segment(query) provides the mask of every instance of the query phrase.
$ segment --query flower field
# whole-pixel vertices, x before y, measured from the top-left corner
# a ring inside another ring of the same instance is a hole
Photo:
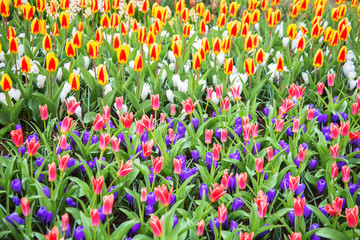
[[[0,221],[0,239],[77,239],[159,239],[186,240],[204,239],[229,240],[276,239],[305,240],[333,239],[337,240],[360,239],[358,208],[360,201],[360,123],[359,119],[360,99],[360,5],[357,0],[296,0],[292,1],[268,0],[129,0],[0,0]]]

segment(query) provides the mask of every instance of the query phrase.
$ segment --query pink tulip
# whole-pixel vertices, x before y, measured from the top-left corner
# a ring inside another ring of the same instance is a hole
[[[114,201],[114,196],[112,193],[111,195],[107,195],[103,196],[103,214],[106,215],[110,215],[112,213],[112,209]]]
[[[73,122],[73,119],[69,117],[65,117],[61,124],[60,131],[62,134],[66,134],[70,129],[73,125],[72,120]]]
[[[258,173],[262,173],[263,170],[264,158],[256,158],[255,160],[256,168],[256,172]]]
[[[289,176],[289,187],[290,191],[296,191],[297,188],[299,183],[300,178],[299,176],[295,177]]]
[[[130,114],[128,113],[125,114],[125,116],[119,115],[121,121],[124,127],[124,128],[129,129],[130,129],[130,128],[132,124],[133,118],[133,113],[131,112]]]
[[[29,216],[31,210],[30,208],[29,201],[28,199],[23,197],[21,200],[21,207],[23,215],[27,217],[28,216]]]
[[[258,136],[258,129],[259,125],[257,124],[251,124],[251,134],[253,138],[257,138]]]
[[[142,135],[144,132],[144,127],[141,120],[139,121],[138,122],[135,118],[136,133],[137,136],[142,136]]]
[[[306,155],[308,151],[307,147],[306,149],[301,145],[300,144],[299,151],[298,159],[300,162],[304,162]]]
[[[331,156],[334,160],[338,158],[339,146],[339,144],[335,144],[334,146],[330,146],[330,148]]]
[[[284,120],[282,119],[278,119],[276,122],[276,126],[275,131],[277,132],[281,132],[284,124]]]
[[[239,174],[241,175],[237,174],[236,178],[238,186],[240,190],[244,190],[246,188],[247,178],[247,173],[245,172],[246,173],[241,173]]]
[[[323,92],[325,85],[323,83],[319,82],[317,85],[317,94],[319,94],[320,96],[324,93]]]
[[[169,137],[169,141],[173,143],[175,139],[175,135],[173,130],[174,129],[170,128],[168,130]]]
[[[98,209],[92,209],[91,211],[90,209],[91,225],[91,226],[96,227],[98,227],[100,222],[100,215]]]
[[[220,130],[221,136],[221,142],[223,142],[223,143],[227,141],[227,129],[222,129]]]
[[[313,119],[315,112],[315,110],[314,109],[310,107],[310,108],[307,109],[307,118],[305,118],[309,121],[311,121]]]
[[[48,235],[46,233],[45,235],[45,239],[48,240],[58,240],[59,232],[59,230],[57,226],[54,226],[51,231],[50,231]]]
[[[123,97],[122,96],[120,97],[116,97],[115,101],[116,109],[120,111],[121,109],[122,111],[123,105]]]
[[[348,183],[350,180],[350,168],[345,165],[343,165],[341,171],[342,169],[342,175],[343,173],[342,179],[344,183]]]
[[[211,202],[215,202],[219,199],[224,195],[227,193],[224,190],[224,188],[222,184],[218,185],[216,182],[213,186],[213,188],[212,190],[210,186],[209,188],[210,194],[210,198]]]
[[[113,152],[117,153],[118,151],[119,153],[120,147],[120,142],[121,142],[117,137],[113,136],[111,140],[112,144],[112,148]]]
[[[249,120],[250,120],[248,116],[243,116],[242,121],[242,125],[244,126],[249,124]]]
[[[335,73],[332,74],[328,73],[327,82],[328,80],[328,86],[333,86],[334,84],[335,77]]]
[[[101,194],[103,187],[104,180],[104,176],[101,176],[96,178],[92,177],[91,179],[92,183],[94,192],[96,194]]]
[[[67,111],[68,115],[71,115],[75,113],[76,109],[80,106],[81,102],[77,102],[75,98],[71,97],[68,101],[68,103],[65,99],[64,102],[67,108]]]
[[[349,227],[352,228],[356,228],[358,224],[358,207],[356,204],[354,208],[352,208],[348,209],[348,208],[345,210],[347,222]]]
[[[213,89],[212,87],[208,88],[206,90],[207,95],[206,96],[206,100],[209,101],[212,99]]]
[[[303,217],[303,212],[305,205],[305,198],[302,198],[302,200],[299,196],[298,198],[294,198],[293,202],[294,206],[294,210],[295,216],[301,217],[302,215]]]
[[[142,146],[143,154],[146,158],[150,156],[152,151],[154,141],[152,138],[151,140],[144,143],[142,143]]]
[[[64,134],[62,134],[61,137],[58,137],[59,143],[59,145],[62,150],[65,150],[67,147],[67,142],[66,135]]]
[[[301,240],[301,233],[299,232],[294,233],[296,232],[292,232],[291,235],[288,235],[289,239],[290,240]]]
[[[197,236],[200,236],[204,233],[205,223],[204,219],[200,220],[202,221],[197,222]]]
[[[213,130],[206,129],[205,132],[205,143],[207,144],[211,144],[212,140]]]
[[[151,215],[150,223],[151,229],[152,229],[155,236],[160,237],[161,237],[163,233],[164,217],[164,216],[161,217],[161,221],[156,215]]]
[[[266,149],[267,158],[270,163],[273,159],[273,149],[274,148],[270,147]]]
[[[331,166],[331,178],[333,178],[333,179],[337,178],[338,174],[338,168],[336,163],[334,161],[333,164]]]
[[[223,202],[218,209],[218,220],[220,224],[224,223],[226,219],[227,212],[227,208],[225,206]]]
[[[48,164],[48,173],[49,171],[48,180],[50,182],[52,182],[56,180],[56,166],[55,162],[50,163],[52,164]]]
[[[339,213],[341,213],[342,212],[343,200],[342,198],[336,197],[335,200],[334,199],[332,203],[333,203],[334,210]]]
[[[182,102],[184,109],[187,114],[192,114],[193,111],[198,102],[197,100],[195,103],[193,103],[191,98],[188,98],[185,102],[185,100]]]
[[[39,104],[40,115],[42,120],[44,121],[48,119],[48,108],[46,104],[44,106],[40,106]]]
[[[143,115],[141,121],[138,123],[142,124],[143,128],[147,130],[148,131],[152,131],[154,128],[153,115],[150,116],[150,119],[147,115]]]
[[[118,177],[124,177],[131,172],[132,172],[133,168],[132,167],[132,162],[131,160],[127,161],[124,165],[123,162],[123,160],[121,160],[121,163],[118,171],[117,174]]]
[[[103,116],[106,122],[110,120],[111,118],[110,113],[110,109],[108,105],[107,105],[103,107]]]
[[[228,173],[228,172],[229,171],[225,170],[222,177],[221,183],[224,187],[224,189],[227,189],[230,181],[233,175],[233,174],[232,172],[229,176]]]
[[[144,187],[142,188],[141,189],[141,197],[140,201],[142,202],[146,202],[147,198],[147,189],[148,188]]]
[[[157,201],[160,201],[162,205],[166,207],[170,205],[171,200],[171,196],[173,192],[173,186],[170,190],[170,192],[169,193],[168,187],[164,184],[160,186],[157,186],[154,191],[155,195]]]
[[[245,141],[248,142],[250,140],[251,136],[251,125],[249,124],[245,124],[247,125],[243,125],[243,136]]]
[[[102,116],[98,113],[95,118],[93,126],[93,129],[96,131],[100,131],[104,126],[106,122],[106,121],[105,117]]]
[[[228,111],[229,109],[229,98],[227,96],[223,99],[221,99],[222,109],[224,112]]]
[[[68,168],[67,167],[70,157],[70,156],[71,155],[67,154],[62,157],[59,156],[61,155],[58,155],[59,167],[60,171],[64,171]]]
[[[160,116],[160,124],[164,124],[166,120],[166,114],[165,113],[161,113]]]
[[[221,145],[218,145],[214,143],[213,146],[213,159],[214,161],[218,161],[220,159]]]
[[[175,104],[171,104],[170,107],[170,114],[171,116],[175,116],[176,114],[176,105]]]
[[[105,151],[107,147],[111,140],[111,135],[106,133],[101,133],[100,136],[100,142],[99,147],[101,151]]]
[[[338,137],[340,130],[339,126],[336,124],[331,123],[330,126],[330,135],[332,139],[336,139]]]
[[[23,132],[21,128],[20,128],[16,130],[12,130],[10,133],[12,140],[16,147],[20,147],[23,143]]]
[[[222,98],[223,92],[223,88],[222,84],[220,85],[216,85],[215,88],[216,94],[216,98],[220,98],[218,99]]]
[[[179,160],[175,158],[173,160],[174,170],[175,174],[179,175],[180,173],[181,175],[181,162],[182,164],[181,160]]]
[[[358,115],[360,106],[360,104],[356,103],[352,103],[352,113],[354,116]]]
[[[240,230],[239,235],[240,240],[252,240],[254,236],[254,232],[251,232],[250,234],[246,232],[244,233],[243,234]]]
[[[296,118],[293,120],[293,131],[294,133],[298,133],[299,129],[300,121],[300,119]]]
[[[27,150],[29,156],[34,156],[37,152],[38,148],[40,144],[39,142],[36,142],[35,138],[32,138],[30,141],[26,140],[26,144]]]
[[[151,95],[151,100],[152,108],[155,112],[156,111],[159,109],[159,95],[157,94],[153,95]]]
[[[349,131],[350,125],[350,121],[345,121],[347,122],[341,122],[340,129],[340,135],[343,136],[347,136]]]
[[[61,228],[63,232],[66,232],[68,229],[69,221],[69,217],[68,213],[65,213],[65,214],[61,216],[62,224]]]
[[[235,101],[241,101],[240,89],[240,85],[234,86],[236,85],[230,87],[231,93]]]
[[[157,156],[155,159],[154,156],[151,156],[151,158],[153,166],[153,170],[154,174],[159,174],[161,172],[163,164],[164,158],[165,157],[161,157]]]

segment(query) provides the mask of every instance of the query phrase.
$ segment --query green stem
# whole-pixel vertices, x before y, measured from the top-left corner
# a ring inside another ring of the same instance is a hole
[[[120,177],[118,175],[111,183],[109,186],[108,190],[109,192],[110,188],[114,183],[117,179],[118,178]]]
[[[50,188],[51,192],[50,199],[52,199],[53,191],[53,181],[51,181],[51,190]]]
[[[108,235],[108,239],[110,239],[110,228],[109,215],[107,215],[107,225]]]
[[[177,193],[179,181],[179,175],[176,175],[177,177],[176,192]]]
[[[33,178],[33,165],[32,156],[30,156],[30,170],[31,168],[30,173],[30,178]]]
[[[94,227],[94,240],[96,240],[96,227]]]
[[[153,191],[155,181],[156,177],[156,174],[154,174],[154,178],[152,184],[151,191]]]
[[[222,224],[220,224],[219,231],[219,238],[217,239],[221,240],[221,234],[222,228]]]
[[[333,228],[336,229],[337,221],[338,217],[338,213],[334,219],[333,224]]]
[[[91,206],[91,208],[92,210],[96,202],[97,196],[97,194],[93,194],[96,196],[94,196],[94,200]]]

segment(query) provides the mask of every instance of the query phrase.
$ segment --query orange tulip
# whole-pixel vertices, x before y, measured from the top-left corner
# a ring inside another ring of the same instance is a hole
[[[249,0],[248,3],[248,10],[252,12],[253,11],[257,8],[260,3],[256,0]],[[274,3],[274,0],[273,1]]]
[[[55,37],[59,36],[59,30],[58,26],[56,22],[54,22],[52,29],[52,35]]]
[[[343,63],[346,61],[347,49],[348,48],[344,45],[345,46],[342,46],[339,52],[337,60],[338,62]]]
[[[71,73],[69,77],[69,85],[70,85],[72,90],[74,91],[78,91],[80,88],[80,75],[78,75],[75,73]]]
[[[188,8],[184,8],[181,15],[183,23],[184,22],[188,22],[189,18],[189,9]]]
[[[324,42],[329,42],[331,39],[333,32],[332,28],[330,26],[328,27],[324,30]]]
[[[75,33],[72,40],[73,43],[75,48],[78,49],[81,47],[82,32],[80,31],[79,31],[75,32]]]
[[[15,37],[16,33],[16,32],[12,26],[10,26],[8,27],[7,36],[8,41],[9,40],[14,37]]]
[[[233,59],[231,58],[227,58],[229,59],[226,59],[224,66],[224,73],[227,75],[231,75],[233,71]]]
[[[219,38],[217,37],[216,39],[212,39],[212,41],[213,51],[214,55],[218,55],[221,51],[221,42]]]
[[[259,22],[260,18],[260,11],[257,9],[255,9],[252,14],[251,17],[251,24],[255,24]]]
[[[127,6],[127,16],[133,16],[135,13],[135,5],[133,1],[130,1]]]
[[[201,61],[204,61],[206,55],[204,54],[206,54],[204,48],[201,46],[198,51],[201,57]]]
[[[260,7],[262,11],[263,10],[264,11],[268,9],[269,1],[270,0],[262,0]]]
[[[117,55],[118,61],[122,64],[126,64],[128,61],[129,53],[130,49],[129,45],[123,44],[125,45],[120,45],[117,51]]]
[[[71,0],[61,0],[60,3],[60,8],[64,11],[68,10],[69,9],[70,1]]]
[[[29,73],[31,69],[32,63],[31,65],[30,58],[28,56],[24,56],[21,60],[21,71],[24,73]]]
[[[46,3],[46,1],[44,0],[36,0],[37,11],[41,13],[45,11]]]
[[[196,12],[199,17],[202,17],[205,10],[205,4],[202,2],[198,3],[196,5]]]
[[[153,43],[150,48],[150,54],[151,60],[155,62],[158,61],[160,57],[161,45],[157,44],[158,43]]]
[[[115,35],[113,41],[113,47],[115,51],[119,51],[118,50],[121,45],[120,35],[119,37],[119,35]]]
[[[128,33],[126,25],[123,21],[121,21],[120,28],[120,32],[122,36],[127,36]]]
[[[248,76],[252,76],[254,74],[255,70],[255,66],[254,62],[252,58],[249,58],[245,59],[244,63],[244,67],[246,72]]]
[[[10,53],[15,54],[18,52],[18,43],[17,38],[14,37],[10,39],[9,43]]]
[[[147,31],[145,26],[144,26],[140,28],[138,34],[138,39],[140,44],[144,44],[146,42],[147,38]]]
[[[100,46],[103,42],[103,33],[101,28],[98,28],[95,35],[95,40]]]
[[[152,31],[150,31],[147,36],[147,46],[150,47],[154,42],[155,44],[156,37],[155,33]]]
[[[108,75],[107,70],[105,65],[101,64],[97,67],[97,76],[98,80],[97,78],[98,83],[102,86],[105,86],[108,82]]]
[[[196,52],[193,56],[193,64],[192,66],[194,70],[195,71],[199,70],[201,66],[201,56],[199,52]]]
[[[240,4],[239,4],[236,2],[232,2],[229,7],[230,11],[229,9],[229,13],[231,17],[235,17],[237,14],[237,12],[239,8]]]
[[[35,35],[39,33],[40,31],[40,24],[38,18],[34,18],[32,21],[31,26],[31,31],[30,29],[31,34]]]
[[[290,40],[294,40],[296,38],[297,34],[297,29],[296,25],[292,23],[292,24],[289,25],[287,29],[287,33],[289,37]]]
[[[110,1],[108,0],[104,0],[103,3],[104,4],[103,7],[104,12],[106,13],[110,12],[111,8],[110,7]]]
[[[220,7],[219,11],[222,15],[223,14],[227,15],[228,7],[227,8],[227,3],[223,0],[220,2]]]
[[[177,15],[180,15],[185,7],[185,1],[183,0],[181,0],[177,2],[175,7],[175,11]]]
[[[119,3],[120,5],[120,0],[113,0],[112,3],[112,9],[115,10],[119,10],[120,6]]]
[[[238,21],[231,21],[230,23],[229,21],[228,28],[228,32],[230,37],[235,38],[237,35],[240,28],[240,25]]]
[[[297,50],[298,52],[302,52],[304,50],[305,46],[306,42],[305,44],[305,40],[304,36],[301,36],[298,42],[297,46]]]
[[[53,52],[51,52],[46,55],[46,63],[47,71],[50,72],[55,72],[57,68],[58,64],[58,60]]]
[[[203,18],[200,23],[199,32],[200,34],[204,35],[206,32],[206,24]]]
[[[285,69],[284,68],[283,57],[281,56],[277,59],[276,70],[276,71],[281,72]]]
[[[66,11],[62,11],[64,12],[61,12],[59,19],[60,17],[60,23],[62,28],[66,30],[69,28],[70,22],[70,14]]]
[[[90,8],[92,13],[97,13],[99,10],[98,0],[91,0],[91,3]]]
[[[33,17],[35,12],[35,8],[36,7],[32,6],[31,5],[28,1],[28,3],[24,5],[23,10],[24,19],[27,21],[30,21]]]
[[[110,25],[112,29],[113,29],[117,28],[120,22],[120,17],[117,13],[113,13],[111,16],[110,21]]]
[[[46,22],[43,18],[41,21],[40,19],[40,31],[41,35],[43,35],[47,34],[47,27]]]
[[[97,42],[93,40],[90,40],[87,45],[89,56],[92,59],[96,59],[98,55],[98,52],[99,46]]]
[[[329,40],[329,45],[332,46],[332,47],[337,45],[339,40],[339,36],[338,31],[334,30],[333,31],[331,35],[330,42]]]
[[[263,49],[261,48],[260,47],[258,51],[257,51],[255,59],[256,59],[256,63],[260,64],[264,62],[265,58],[265,53]]]
[[[43,37],[42,46],[43,44],[43,49],[47,52],[49,52],[52,48],[51,42],[51,38],[49,34],[47,34]]]
[[[320,23],[318,22],[316,22],[313,26],[311,30],[311,34],[312,38],[316,39],[317,38],[322,34],[323,30],[323,29],[324,28],[320,27]]]
[[[319,48],[315,54],[314,58],[313,65],[315,68],[320,68],[322,66],[324,55],[323,56],[323,51],[320,49]]]
[[[301,25],[300,28],[300,29],[303,34],[304,35],[305,35],[309,32],[308,31],[305,27]]]
[[[0,13],[2,17],[6,18],[10,16],[9,5],[8,0],[0,0]]]
[[[244,43],[244,50],[248,52],[252,50],[253,48],[253,37],[250,35],[248,35],[245,40]]]
[[[75,56],[76,55],[75,48],[75,47],[72,41],[68,42],[66,42],[65,50],[68,57],[71,58]]]
[[[149,10],[150,4],[149,6],[149,1],[148,0],[144,0],[142,4],[141,10],[144,14],[148,12]]]
[[[57,14],[57,9],[54,2],[52,0],[50,3],[50,14],[53,15]]]
[[[183,30],[183,35],[186,39],[187,38],[190,36],[191,26],[187,21],[184,25]]]
[[[136,19],[133,20],[133,24],[132,31],[135,33],[137,33],[139,29],[139,27],[138,23]]]
[[[292,7],[292,8],[289,14],[291,18],[295,18],[296,17],[300,14],[301,6],[300,4],[294,4]]]
[[[87,5],[86,0],[80,0],[80,6],[82,9],[86,8]]]
[[[207,9],[204,11],[203,18],[205,22],[205,24],[206,24],[210,23],[211,17],[210,11]]]
[[[177,58],[179,58],[181,56],[182,48],[182,43],[180,39],[178,40],[173,42],[172,45],[172,51],[174,52],[174,56]]]
[[[225,36],[222,42],[222,50],[225,54],[229,52],[231,47],[231,40],[229,36]]]
[[[203,38],[202,41],[202,47],[204,50],[204,51],[206,54],[209,53],[210,49],[209,42],[207,38]]]
[[[249,32],[249,26],[246,22],[244,25],[243,23],[241,29],[240,33],[241,37],[246,38],[248,36]]]
[[[134,62],[134,70],[137,72],[139,72],[143,70],[143,59],[141,54],[137,54]]]
[[[9,75],[7,74],[3,74],[2,78],[0,82],[0,85],[3,91],[6,92],[10,91],[12,88],[12,81]]]
[[[218,28],[221,28],[225,26],[226,20],[226,16],[223,12],[222,14],[220,14],[218,18],[217,23]]]
[[[107,14],[103,14],[100,20],[100,24],[102,28],[106,29],[109,28],[110,22],[109,18]]]

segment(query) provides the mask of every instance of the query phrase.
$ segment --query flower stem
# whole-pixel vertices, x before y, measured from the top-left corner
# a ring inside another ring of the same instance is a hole
[[[109,215],[107,215],[107,225],[108,235],[108,239],[110,239],[110,228]]]

